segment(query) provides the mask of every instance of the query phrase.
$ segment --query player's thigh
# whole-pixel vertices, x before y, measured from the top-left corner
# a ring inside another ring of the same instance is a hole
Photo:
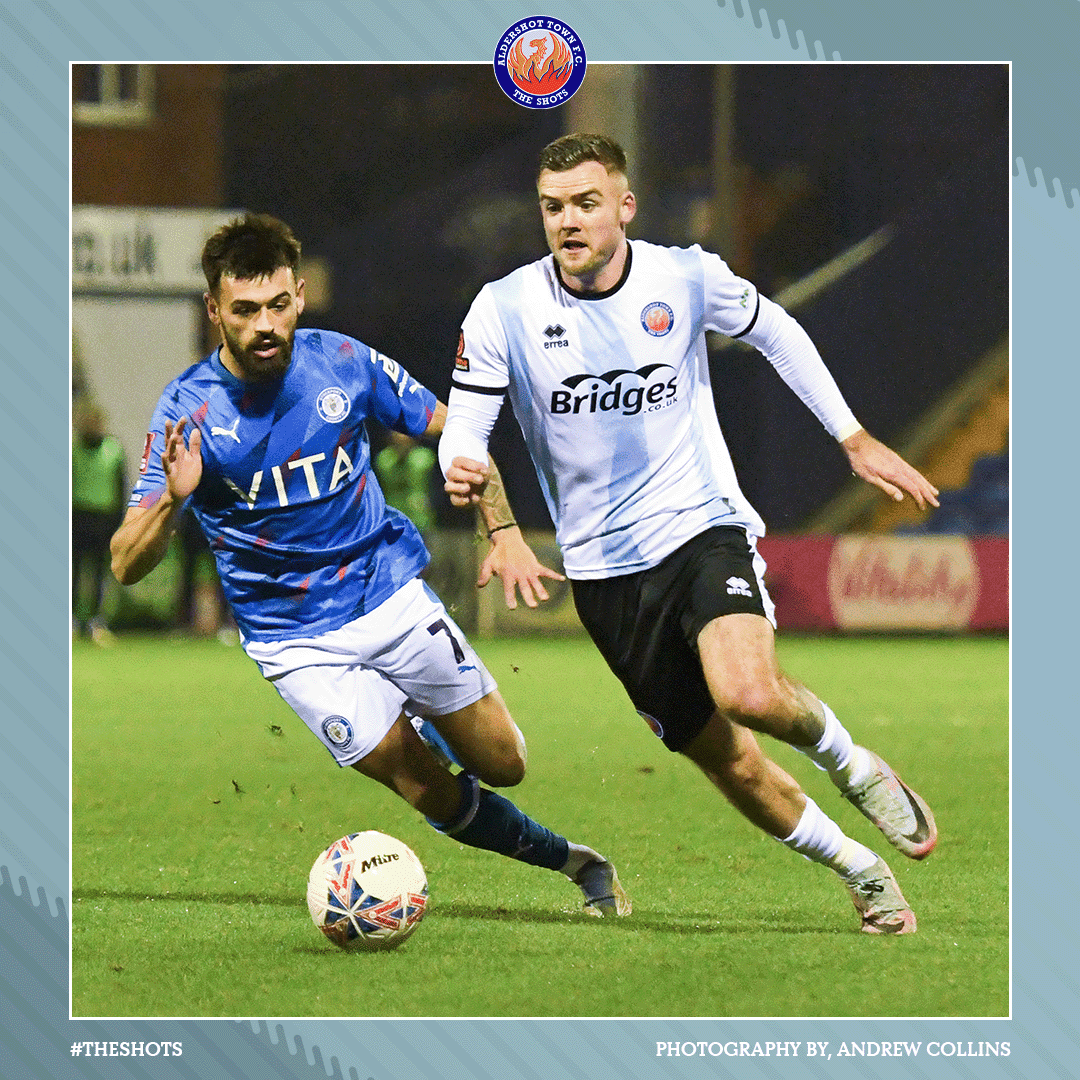
[[[752,540],[741,529],[715,528],[695,539],[699,548],[692,565],[692,577],[682,618],[683,631],[694,645],[713,702],[721,712],[757,730],[784,737],[791,719],[801,708],[792,687],[780,671],[775,651],[774,608],[764,583],[765,564]]]
[[[377,745],[351,765],[355,770],[392,790],[417,810],[437,821],[450,820],[458,812],[461,802],[461,791],[459,781],[438,762],[403,713],[399,715]]]
[[[349,766],[389,788],[419,811],[436,820],[447,820],[455,815],[460,804],[460,789],[456,780],[436,760],[402,712],[405,694],[380,672],[354,664],[325,664],[296,668],[272,681],[280,694],[341,766]]]
[[[512,718],[500,693],[495,690],[480,699],[454,712],[431,718],[431,722],[450,745],[466,770],[492,786],[512,786],[524,779],[527,757],[524,737]]]
[[[775,633],[771,624],[762,616],[744,613],[719,616],[707,623],[697,636],[698,651],[703,671],[714,701],[720,710],[746,711],[751,714],[767,708],[780,690],[782,678],[775,649]]]
[[[400,623],[413,627],[396,644],[372,661],[407,695],[406,711],[429,720],[447,741],[467,771],[494,786],[510,786],[521,781],[525,767],[524,739],[512,720],[494,680],[466,637],[430,589],[417,582],[407,603],[400,613]]]
[[[682,565],[681,554],[653,570],[608,578],[571,581],[576,610],[587,632],[626,691],[636,711],[670,751],[679,752],[703,729],[714,708],[696,653],[686,639],[681,626],[681,597],[671,581],[678,579]]]

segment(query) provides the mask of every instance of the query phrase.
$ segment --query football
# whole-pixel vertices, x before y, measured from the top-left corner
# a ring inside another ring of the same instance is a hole
[[[413,933],[425,913],[428,901],[427,879],[422,864],[410,848],[397,839],[377,831],[370,830],[348,835],[336,841],[318,856],[310,871],[307,890],[308,907],[314,923],[327,938],[341,948],[372,951],[396,948]]]

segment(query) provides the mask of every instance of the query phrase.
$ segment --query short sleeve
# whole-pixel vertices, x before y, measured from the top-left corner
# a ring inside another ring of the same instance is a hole
[[[746,334],[753,326],[758,314],[759,298],[757,288],[749,281],[734,274],[720,256],[701,250],[703,272],[705,328],[736,338]]]
[[[435,395],[415,379],[396,361],[372,349],[370,351],[372,404],[371,413],[380,423],[393,430],[415,437],[423,434],[431,421],[436,404]]]
[[[456,388],[481,392],[504,392],[509,384],[508,340],[491,287],[486,285],[476,297],[462,325],[455,365],[453,384]]]
[[[155,501],[166,488],[166,479],[161,459],[165,446],[164,428],[167,421],[175,425],[185,414],[180,404],[174,387],[170,386],[165,390],[153,412],[140,457],[137,477],[128,501],[128,506],[145,506]],[[184,433],[189,435],[192,428],[189,424]]]

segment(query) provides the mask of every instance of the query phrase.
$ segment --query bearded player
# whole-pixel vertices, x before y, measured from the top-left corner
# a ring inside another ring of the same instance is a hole
[[[523,814],[512,802],[480,785],[513,786],[525,775],[525,744],[489,672],[433,592],[419,577],[429,558],[416,527],[404,515],[387,506],[371,467],[366,417],[411,437],[439,435],[446,408],[395,362],[353,338],[323,330],[296,329],[304,304],[304,281],[298,277],[300,245],[287,226],[267,215],[248,215],[223,227],[208,240],[203,251],[208,316],[221,333],[221,346],[166,387],[151,420],[139,478],[123,523],[112,539],[112,569],[123,585],[138,581],[161,562],[183,507],[189,504],[210,545],[246,653],[337,762],[387,786],[454,840],[565,874],[580,887],[591,914],[627,914],[631,908],[611,863],[589,848],[569,842]],[[544,596],[542,576],[553,576],[522,542],[496,481],[479,503],[499,569],[510,589]],[[429,722],[464,769],[453,775],[415,730],[411,718]]]

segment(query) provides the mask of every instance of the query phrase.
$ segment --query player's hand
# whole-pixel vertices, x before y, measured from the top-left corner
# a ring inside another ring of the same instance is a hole
[[[187,417],[182,417],[174,427],[170,421],[165,422],[165,448],[161,456],[169,493],[177,501],[182,501],[194,492],[202,477],[201,440],[201,430],[193,425],[187,443],[184,438],[184,431],[189,422]]]
[[[489,477],[489,469],[487,465],[465,457],[455,457],[447,471],[444,489],[448,494],[452,505],[461,508],[478,504],[485,490]]]
[[[905,491],[914,499],[920,509],[925,509],[926,505],[938,506],[938,490],[918,471],[892,450],[864,430],[860,430],[841,443],[847,454],[853,473],[878,487],[897,502],[902,501]]]
[[[490,581],[493,575],[498,576],[502,582],[506,604],[509,609],[516,609],[518,589],[526,605],[531,608],[536,608],[539,602],[549,600],[549,595],[543,585],[543,578],[559,581],[565,580],[564,576],[540,563],[532,550],[524,540],[518,527],[512,526],[498,530],[491,538],[492,546],[480,569],[477,585],[482,588]]]

